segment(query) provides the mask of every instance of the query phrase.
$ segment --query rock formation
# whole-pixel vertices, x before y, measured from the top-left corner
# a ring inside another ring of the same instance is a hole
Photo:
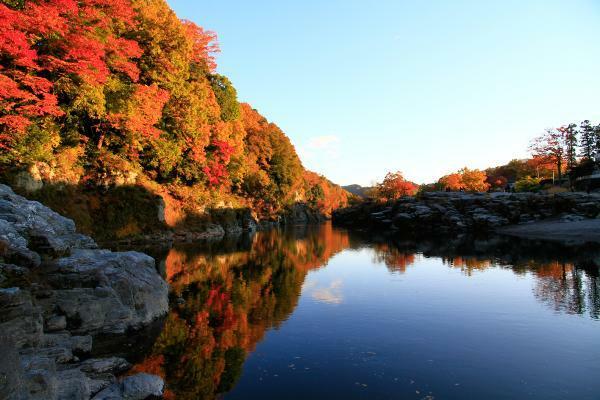
[[[600,214],[600,194],[574,193],[546,194],[524,193],[491,193],[431,192],[424,193],[418,197],[405,197],[389,203],[364,202],[354,206],[338,210],[333,213],[333,220],[336,224],[367,229],[375,229],[412,235],[425,235],[467,233],[487,233],[504,226],[527,223],[550,219],[568,221],[574,221],[595,218]]]
[[[35,202],[17,195],[7,186],[0,184],[0,352],[0,399],[62,399],[119,398],[140,399],[159,394],[163,390],[160,378],[145,375],[128,377],[120,381],[115,377],[130,367],[127,361],[118,357],[92,358],[95,336],[118,335],[137,330],[164,315],[168,310],[168,285],[157,273],[153,258],[138,252],[114,252],[99,249],[91,238],[76,232],[74,222]]]

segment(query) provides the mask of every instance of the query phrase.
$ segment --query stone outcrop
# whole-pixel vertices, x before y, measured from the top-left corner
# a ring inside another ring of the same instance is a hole
[[[189,243],[201,241],[220,240],[227,236],[237,236],[247,232],[251,234],[257,231],[286,226],[307,225],[321,223],[329,219],[304,203],[295,203],[287,211],[275,219],[271,220],[259,220],[255,213],[248,209],[232,210],[213,210],[207,214],[212,222],[204,223],[198,226],[190,226],[186,225],[172,229],[166,229],[161,231],[142,234],[109,242],[123,247],[153,245],[159,247],[169,247],[174,243]],[[159,220],[164,221],[164,207],[159,204]]]
[[[295,203],[290,209],[287,213],[283,215],[281,223],[285,225],[304,225],[317,223],[325,221],[327,219],[325,217],[307,206],[306,204],[302,203]]]
[[[559,220],[570,221],[597,218],[600,213],[600,195],[581,193],[540,194],[528,193],[462,193],[433,192],[421,194],[418,198],[407,197],[388,203],[366,202],[347,208],[334,211],[333,222],[339,225],[368,229],[376,229],[413,235],[425,235],[467,233],[487,233],[504,226],[528,223],[543,220]]]
[[[116,377],[130,367],[129,363],[120,357],[92,358],[94,337],[98,335],[120,335],[140,329],[168,312],[168,286],[156,271],[153,258],[138,252],[114,252],[99,249],[92,239],[76,232],[74,222],[58,214],[40,204],[17,195],[7,186],[0,184],[0,355],[0,399],[89,399],[108,388],[118,387],[111,399],[130,398],[143,398],[159,395],[163,388],[160,378],[151,376],[129,377],[119,381]]]
[[[124,378],[121,382],[112,384],[94,396],[92,400],[113,400],[117,399],[136,400],[143,400],[149,397],[149,396],[158,397],[162,395],[164,383],[161,378],[149,374],[141,373],[136,375]]]

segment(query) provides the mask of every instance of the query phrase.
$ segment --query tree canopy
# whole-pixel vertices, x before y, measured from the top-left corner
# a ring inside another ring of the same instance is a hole
[[[70,165],[62,165],[55,175],[66,175],[77,166],[84,166],[80,179],[93,183],[112,170],[134,170],[162,185],[200,187],[215,193],[226,193],[246,200],[262,214],[277,213],[294,201],[309,201],[316,205],[335,202],[315,198],[335,192],[328,181],[308,178],[291,142],[278,126],[269,122],[248,104],[240,104],[234,87],[228,78],[216,73],[216,55],[219,51],[216,34],[206,30],[192,22],[179,19],[164,0],[41,0],[33,1],[0,0],[0,168],[24,167],[40,161],[54,166],[65,152],[79,155]]]

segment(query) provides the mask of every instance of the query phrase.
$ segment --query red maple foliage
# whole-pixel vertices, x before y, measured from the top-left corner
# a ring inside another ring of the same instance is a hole
[[[229,162],[231,156],[234,152],[234,147],[225,141],[217,140],[213,140],[207,150],[210,152],[211,156],[203,170],[206,176],[209,186],[220,186],[228,176],[227,165]]]
[[[85,82],[96,84],[104,82],[111,71],[124,73],[135,81],[140,73],[132,59],[141,56],[141,50],[135,41],[116,36],[118,30],[133,24],[135,14],[129,2],[110,0],[87,0],[83,1],[67,0],[26,1],[22,9],[13,9],[0,2],[0,57],[2,61],[0,72],[0,148],[9,149],[16,138],[37,118],[62,116],[63,112],[59,106],[52,81],[56,81],[62,76],[74,75]]]
[[[379,197],[389,200],[396,199],[405,196],[412,196],[417,192],[418,186],[412,182],[405,180],[401,172],[393,173],[389,172],[381,183],[377,185],[377,193]]]
[[[192,53],[193,51],[192,60],[197,63],[205,63],[210,72],[214,71],[216,67],[216,63],[214,55],[220,51],[218,46],[216,33],[211,31],[207,31],[193,22],[188,20],[182,20],[188,37],[193,44]]]

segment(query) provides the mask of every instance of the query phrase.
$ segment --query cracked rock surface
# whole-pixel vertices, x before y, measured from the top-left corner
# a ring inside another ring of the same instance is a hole
[[[116,377],[131,368],[129,362],[121,357],[93,358],[92,354],[94,338],[106,335],[125,335],[143,328],[168,312],[168,286],[156,271],[153,258],[138,252],[113,252],[100,249],[90,237],[77,233],[73,222],[37,202],[28,200],[15,194],[8,186],[0,184],[0,355],[0,398],[13,400],[30,399],[72,399],[109,398],[114,399],[159,397],[162,393],[163,384],[160,378],[146,374],[133,375],[120,380]],[[113,397],[103,397],[105,392]]]

